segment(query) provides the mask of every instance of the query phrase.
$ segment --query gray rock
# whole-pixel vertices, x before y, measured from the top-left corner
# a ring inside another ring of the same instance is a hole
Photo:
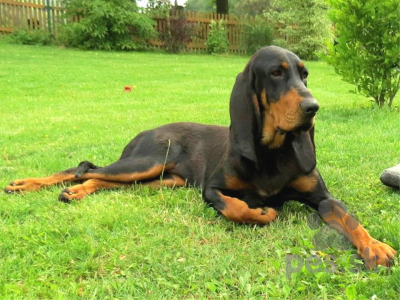
[[[382,182],[384,184],[388,186],[400,189],[400,164],[399,164],[395,166],[384,170],[380,178],[380,179]]]

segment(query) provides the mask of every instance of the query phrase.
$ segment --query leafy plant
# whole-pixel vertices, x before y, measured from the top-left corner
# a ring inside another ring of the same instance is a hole
[[[274,35],[274,30],[270,22],[265,18],[257,16],[253,19],[249,19],[245,22],[243,31],[244,33],[244,37],[243,41],[246,51],[251,54],[254,53],[261,48],[272,44],[273,39]]]
[[[229,1],[230,7],[230,13],[232,13],[238,15],[247,15],[254,16],[259,15],[267,9],[270,5],[271,0],[231,0]]]
[[[330,35],[330,30],[331,25],[327,15],[327,7],[324,0],[294,0],[290,1],[280,0],[271,1],[271,6],[264,14],[270,22],[278,27],[277,32],[280,38],[287,40],[287,47],[292,51],[304,59],[317,59],[319,53],[325,51],[325,41]]]
[[[171,2],[168,0],[148,0],[146,8],[146,13],[150,16],[154,16],[159,17],[164,16],[168,16],[169,13],[172,7]]]
[[[146,49],[149,39],[155,36],[155,32],[153,26],[153,20],[146,15],[139,13],[138,8],[135,1],[131,0],[68,0],[66,3],[66,15],[70,18],[78,16],[80,20],[77,22],[67,24],[63,29],[59,38],[67,46],[78,47],[88,49],[113,50],[141,50]]]
[[[165,29],[161,32],[160,36],[160,40],[162,41],[167,52],[178,53],[182,51],[186,48],[187,44],[191,42],[194,35],[194,24],[189,22],[188,22],[186,18],[182,18],[172,19],[172,18],[167,20],[167,25]]]
[[[24,29],[15,29],[12,33],[5,37],[6,42],[7,42],[15,44],[32,45],[49,45],[53,43],[53,38],[51,34],[46,31],[42,30]]]
[[[225,53],[228,49],[229,42],[228,42],[226,26],[223,20],[216,22],[212,20],[210,24],[210,30],[207,37],[207,41],[206,43],[208,52],[212,54],[219,53]]]
[[[341,75],[345,81],[356,85],[358,92],[374,99],[375,103],[381,107],[386,103],[390,108],[400,85],[400,68],[399,64],[400,50],[400,34],[399,21],[400,11],[398,1],[394,0],[388,0],[384,1],[376,0],[365,1],[361,0],[343,1],[329,0],[332,9],[329,16],[335,25],[335,45],[330,45],[328,60],[335,68],[336,72]]]

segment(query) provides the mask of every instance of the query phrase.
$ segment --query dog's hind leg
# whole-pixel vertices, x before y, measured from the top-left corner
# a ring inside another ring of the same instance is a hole
[[[71,182],[81,180],[76,178],[75,174],[78,168],[71,168],[52,175],[46,177],[36,178],[28,178],[13,180],[5,189],[5,193],[15,193],[27,191],[35,191],[45,187],[65,182]]]
[[[129,187],[134,183],[127,183],[107,181],[99,179],[90,179],[81,184],[70,187],[63,190],[59,196],[59,200],[65,202],[69,202],[72,200],[79,200],[90,194],[102,189],[110,189],[124,187]],[[164,186],[169,187],[181,187],[186,185],[186,182],[180,177],[176,175],[171,174],[167,174],[161,179],[153,180],[145,182],[138,181],[139,184],[148,186],[151,188],[156,188]]]
[[[36,191],[42,188],[61,183],[66,182],[70,182],[79,181],[83,179],[78,178],[90,170],[101,168],[88,161],[83,161],[75,168],[71,168],[57,173],[46,177],[34,178],[28,178],[13,180],[5,189],[5,193],[15,193],[27,191]]]
[[[97,179],[89,179],[81,184],[75,185],[71,187],[64,189],[59,196],[58,200],[65,202],[69,202],[72,200],[79,200],[92,193],[98,190],[103,189],[109,189],[123,187],[128,187],[132,185],[128,183],[113,182]]]
[[[175,167],[174,163],[170,162],[164,163],[162,158],[158,159],[151,157],[143,157],[135,159],[129,158],[119,160],[103,168],[90,168],[80,176],[77,177],[78,180],[97,179],[114,182],[125,183],[130,183],[142,181],[146,181],[159,179],[162,174],[167,173]]]

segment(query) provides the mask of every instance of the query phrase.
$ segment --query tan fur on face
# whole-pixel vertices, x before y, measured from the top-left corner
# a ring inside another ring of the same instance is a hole
[[[269,104],[269,111],[275,121],[274,125],[276,129],[278,127],[286,131],[290,131],[292,130],[301,123],[301,116],[300,103],[303,99],[303,97],[299,95],[298,91],[295,89],[291,89],[288,93],[281,95],[280,99],[275,103]]]
[[[274,117],[270,113],[270,107],[268,103],[265,88],[261,93],[261,102],[264,108],[264,124],[262,130],[262,141],[261,139],[262,144],[267,145],[269,148],[274,149],[279,148],[283,143],[285,139],[285,134],[283,135],[277,132],[275,125],[275,121]]]
[[[281,96],[278,102],[269,104],[267,100],[267,95],[264,89],[261,93],[261,102],[264,108],[264,123],[262,131],[262,143],[271,149],[275,149],[281,147],[285,140],[286,134],[282,134],[277,131],[278,126],[286,131],[290,131],[300,124],[301,117],[300,104],[302,98],[294,88],[287,93]]]
[[[271,149],[276,149],[283,145],[286,135],[287,134],[282,134],[277,131],[275,125],[275,120],[273,116],[266,111],[264,114],[264,117],[265,123],[262,130],[263,130],[262,135],[262,141],[261,139],[262,144],[267,145]]]
[[[304,63],[303,62],[299,62],[298,65],[301,69],[302,68],[304,67]]]
[[[252,98],[254,109],[255,107],[255,111],[258,117],[259,115],[260,117],[260,109],[257,96],[256,94],[253,94],[253,98]]]
[[[266,91],[264,88],[261,92],[261,102],[264,108],[266,109],[268,108],[268,104],[267,99]]]
[[[281,63],[281,65],[284,69],[288,70],[286,69],[289,69],[289,67],[288,63],[284,61],[284,62]]]

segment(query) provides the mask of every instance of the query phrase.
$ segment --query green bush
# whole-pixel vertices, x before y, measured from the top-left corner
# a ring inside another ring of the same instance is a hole
[[[254,19],[250,19],[245,22],[243,30],[244,34],[244,40],[243,38],[244,47],[248,54],[252,54],[263,47],[273,44],[272,43],[274,35],[274,30],[270,22],[266,19],[257,15]]]
[[[394,98],[400,86],[400,68],[399,64],[400,50],[400,37],[399,18],[400,12],[398,0],[371,0],[367,1],[361,0],[344,1],[331,0],[327,1],[331,6],[330,18],[335,23],[335,45],[331,44],[327,58],[344,80],[356,85],[359,92],[373,98],[376,104],[382,107],[386,102],[390,108]]]
[[[292,0],[290,1],[282,0],[271,1],[271,7],[264,13],[265,17],[278,27],[277,32],[281,39],[287,40],[287,48],[295,53],[303,59],[318,59],[318,55],[325,52],[325,42],[330,36],[330,30],[331,24],[327,15],[327,7],[324,0]]]
[[[15,44],[32,45],[49,45],[53,43],[53,39],[51,34],[46,31],[42,30],[24,29],[16,29],[10,34],[6,36],[5,37],[5,41],[11,43]]]
[[[229,42],[228,44],[228,42],[226,26],[223,20],[216,22],[212,20],[210,24],[210,30],[207,37],[207,41],[206,43],[207,47],[207,51],[212,54],[216,54],[225,53],[228,49]]]
[[[68,0],[66,3],[66,15],[70,18],[78,16],[80,21],[67,24],[62,28],[59,40],[67,46],[76,47],[87,49],[114,50],[143,50],[147,48],[149,40],[155,36],[155,32],[153,26],[154,21],[146,15],[139,13],[136,3],[132,0]]]

